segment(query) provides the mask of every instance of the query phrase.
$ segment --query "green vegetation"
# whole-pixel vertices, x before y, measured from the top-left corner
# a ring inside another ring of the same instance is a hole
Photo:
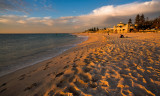
[[[100,30],[98,27],[94,27],[92,28],[91,28],[87,30],[85,30],[85,32],[94,33],[95,33]]]
[[[130,18],[128,22],[128,24],[132,24],[132,19]]]
[[[133,32],[138,32],[136,31],[143,32],[155,32],[159,30],[160,30],[160,16],[154,19],[149,20],[149,18],[144,16],[144,14],[141,15],[137,14],[135,18],[135,21],[133,25],[135,27]],[[97,27],[93,27],[91,28],[87,30],[86,29],[84,33],[94,33],[98,32],[105,33],[112,33],[113,31],[113,29],[111,28],[106,28],[100,29]],[[128,21],[128,24],[132,24],[132,20],[131,17]]]
[[[142,30],[152,30],[150,29],[154,30],[152,29],[157,30],[159,30],[160,28],[160,16],[152,20],[149,20],[148,17],[144,18],[146,17],[142,14],[141,16],[138,14],[135,19],[135,23],[137,31]]]
[[[97,27],[98,28],[94,27],[87,30],[89,31],[93,31],[94,32],[99,31],[99,28]]]

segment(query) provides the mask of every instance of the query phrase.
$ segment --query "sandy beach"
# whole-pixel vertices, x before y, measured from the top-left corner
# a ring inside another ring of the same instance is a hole
[[[160,92],[160,33],[130,33],[123,35],[128,38],[119,38],[119,34],[112,34],[88,33],[81,33],[75,35],[84,35],[89,36],[88,40],[76,46],[53,58],[26,68],[17,71],[7,75],[0,77],[0,96],[123,96],[127,95],[132,96],[159,96]]]

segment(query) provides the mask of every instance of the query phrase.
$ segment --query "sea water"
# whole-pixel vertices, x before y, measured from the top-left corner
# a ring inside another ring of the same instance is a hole
[[[52,58],[70,48],[75,46],[75,45],[84,41],[87,40],[87,37],[83,36],[79,36],[68,34],[0,34],[0,76],[10,73],[22,68],[32,65],[45,60]]]

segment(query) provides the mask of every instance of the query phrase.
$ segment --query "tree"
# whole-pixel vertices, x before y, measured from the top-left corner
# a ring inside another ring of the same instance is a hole
[[[128,22],[128,24],[132,24],[132,19],[130,18]]]
[[[145,28],[145,24],[144,26],[145,22],[145,18],[143,14],[140,16],[139,26],[138,24],[139,28],[140,29],[144,30]]]
[[[151,27],[156,29],[160,29],[160,17],[157,18],[152,21],[153,23]]]
[[[139,25],[140,21],[140,15],[138,13],[135,19],[135,24]]]
[[[139,32],[140,19],[140,15],[138,13],[135,19],[135,22],[136,28]]]
[[[96,28],[94,26],[93,31],[96,31]]]
[[[143,14],[140,16],[140,24],[143,25],[145,21],[145,18]]]
[[[147,16],[145,21],[149,21],[149,16],[148,18]]]
[[[142,30],[146,29],[145,22],[145,18],[143,13],[141,16],[138,14],[135,19],[135,23],[137,26],[136,27],[139,32],[140,29],[144,29]]]
[[[100,31],[99,30],[98,26],[96,31]]]

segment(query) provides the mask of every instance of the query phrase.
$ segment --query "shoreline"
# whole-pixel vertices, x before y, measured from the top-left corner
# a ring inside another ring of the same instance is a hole
[[[75,59],[75,57],[76,57],[74,52],[81,49],[81,47],[85,46],[85,44],[87,44],[93,41],[96,41],[94,40],[90,40],[91,38],[93,39],[93,37],[91,37],[86,34],[77,34],[77,33],[74,35],[81,35],[88,36],[88,40],[85,41],[79,44],[76,45],[78,46],[73,47],[70,49],[57,56],[52,58],[39,63],[35,64],[34,65],[23,68],[16,71],[8,74],[1,77],[0,78],[0,83],[1,81],[0,85],[6,85],[4,87],[7,85],[10,85],[6,87],[11,87],[11,89],[5,88],[3,90],[3,86],[1,88],[0,86],[0,91],[7,90],[7,89],[10,90],[9,93],[4,91],[4,92],[0,92],[0,96],[1,94],[1,93],[5,94],[6,96],[6,94],[10,96],[12,93],[12,96],[16,96],[20,94],[24,94],[24,88],[25,86],[32,85],[30,81],[29,83],[28,80],[33,80],[33,82],[35,82],[34,79],[36,79],[36,81],[41,79],[43,76],[41,78],[41,71],[44,75],[43,70],[44,72],[47,68],[48,70],[48,64],[53,60],[52,64],[50,65],[55,66],[58,68],[53,68],[54,74],[54,75],[60,71],[62,71],[59,69],[63,69],[64,70],[65,65],[62,65],[61,61],[62,57],[65,57],[69,55],[70,53],[74,55],[73,58],[72,57],[68,60],[67,60],[66,65],[68,65],[67,63],[68,63],[71,64],[70,67],[71,66],[73,65],[71,63],[76,62],[73,59]],[[38,75],[36,74],[36,76],[30,77],[29,73],[30,74],[36,73],[34,72],[38,73]],[[47,76],[48,75],[52,73],[49,72],[45,72]],[[17,87],[17,83],[19,85],[18,82],[19,84],[20,82],[20,86],[18,86]],[[16,91],[18,93],[14,95],[13,95]],[[18,89],[22,89],[21,92],[19,92],[20,90]],[[31,78],[27,80],[25,78]],[[25,84],[21,84],[24,82],[25,82]],[[28,93],[25,92],[27,95]],[[15,88],[16,85],[17,88]],[[12,90],[15,89],[15,91]],[[66,61],[65,59],[64,61]],[[39,78],[36,78],[37,77]],[[14,81],[11,81],[12,80]],[[10,83],[12,84],[9,84]],[[44,95],[44,92],[43,93]]]
[[[86,36],[81,39],[84,39],[72,45],[70,45],[66,48],[62,50],[58,53],[54,54],[53,56],[49,56],[45,57],[41,56],[42,57],[38,56],[41,58],[36,60],[36,59],[33,61],[28,61],[29,59],[24,61],[24,62],[16,62],[19,63],[15,65],[17,66],[8,65],[10,66],[4,66],[4,68],[8,70],[5,70],[7,71],[1,70],[3,72],[0,73],[0,77],[4,76],[11,73],[25,68],[31,66],[42,62],[53,58],[61,54],[64,54],[62,53],[74,47],[83,42],[87,40],[88,36],[87,38]],[[75,34],[70,34],[73,35]],[[30,58],[29,56],[28,58]],[[23,65],[21,64],[23,63]],[[78,39],[78,36],[77,37]]]
[[[159,72],[160,56],[160,34],[156,33],[134,33],[124,34],[129,38],[119,38],[119,34],[111,34],[108,36],[107,34],[91,33],[81,33],[77,35],[85,35],[89,36],[87,41],[85,41],[72,48],[53,58],[34,65],[28,67],[2,77],[0,77],[0,95],[5,96],[40,96],[44,96],[65,95],[63,96],[72,95],[103,95],[101,96],[108,95],[150,95],[154,96],[160,94],[160,76]]]

